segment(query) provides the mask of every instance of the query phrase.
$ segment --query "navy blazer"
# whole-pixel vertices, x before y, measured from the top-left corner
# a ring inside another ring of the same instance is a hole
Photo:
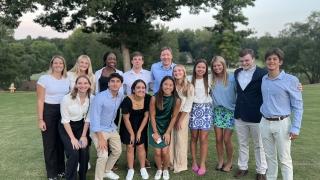
[[[262,78],[266,73],[267,75],[267,70],[261,68],[257,66],[255,71],[253,74],[252,79],[243,91],[241,87],[238,80],[238,76],[239,72],[243,70],[242,68],[237,69],[234,74],[236,83],[237,95],[235,111],[235,119],[241,119],[242,121],[255,123],[259,123],[261,120],[262,115],[260,112],[260,108],[262,104],[263,99],[262,98],[261,88]]]

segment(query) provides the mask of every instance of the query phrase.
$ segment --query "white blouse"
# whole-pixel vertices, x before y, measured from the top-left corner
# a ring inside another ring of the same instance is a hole
[[[89,108],[90,102],[93,98],[93,95],[91,95],[89,101],[89,98],[86,98],[84,103],[82,105],[81,103],[79,95],[74,99],[73,100],[70,93],[63,97],[60,108],[61,114],[62,120],[61,118],[61,123],[66,124],[64,123],[68,123],[71,121],[79,121],[85,118],[85,122],[90,122],[89,113]]]
[[[202,79],[196,79],[195,84],[195,92],[194,103],[212,103],[212,99],[209,93],[210,89],[210,83],[208,83],[208,96],[205,91],[204,80]]]
[[[190,94],[187,95],[189,96],[184,96],[182,92],[183,91],[177,91],[179,96],[181,100],[181,105],[180,112],[185,112],[189,113],[191,111],[193,102],[194,100],[194,86],[191,84],[189,88]]]

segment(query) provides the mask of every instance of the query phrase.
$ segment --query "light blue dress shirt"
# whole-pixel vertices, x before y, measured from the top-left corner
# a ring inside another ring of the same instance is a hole
[[[164,68],[164,67],[161,61],[160,62],[154,63],[151,67],[151,71],[153,83],[153,90],[154,94],[159,91],[161,80],[166,76],[172,76],[173,70],[173,69],[176,64],[172,63],[170,67],[168,69]]]
[[[90,107],[90,131],[93,132],[109,132],[116,131],[117,127],[117,126],[114,122],[114,121],[116,117],[117,111],[124,97],[123,93],[118,93],[118,95],[114,97],[112,96],[111,92],[108,88],[107,90],[101,92],[96,95]]]
[[[293,119],[291,128],[290,132],[297,134],[299,134],[301,125],[303,110],[303,106],[302,93],[298,89],[299,80],[293,75],[287,74],[283,71],[274,79],[270,79],[267,73],[262,79],[262,83],[261,88],[263,99],[263,103],[260,109],[261,112],[264,117],[270,117],[291,115],[292,112],[293,114],[292,120]]]
[[[214,107],[221,106],[233,111],[235,110],[236,94],[236,84],[233,73],[232,75],[230,72],[228,75],[228,79],[227,86],[225,86],[221,80],[216,81],[214,87],[212,87],[211,92],[211,96],[213,101],[213,105]]]

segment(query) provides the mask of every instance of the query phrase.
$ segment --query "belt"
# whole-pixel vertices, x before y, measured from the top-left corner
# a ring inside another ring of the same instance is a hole
[[[290,116],[288,115],[284,115],[286,116],[271,117],[263,117],[267,120],[272,121],[280,121]]]

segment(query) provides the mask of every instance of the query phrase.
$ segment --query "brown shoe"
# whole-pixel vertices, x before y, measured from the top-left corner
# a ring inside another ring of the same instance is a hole
[[[261,174],[257,173],[256,176],[256,180],[266,180],[267,179],[265,174]]]
[[[240,178],[246,176],[248,174],[248,170],[240,170],[240,168],[234,176],[236,178]]]

